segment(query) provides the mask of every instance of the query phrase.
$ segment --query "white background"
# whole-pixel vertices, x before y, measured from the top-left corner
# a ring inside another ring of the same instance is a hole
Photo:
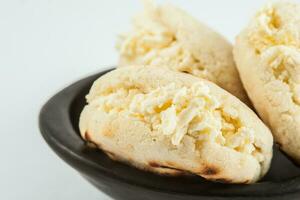
[[[68,84],[80,78],[109,66],[116,64],[118,56],[115,50],[116,35],[129,29],[130,17],[141,8],[139,1],[133,0],[85,0],[0,0],[0,90],[1,94],[0,107],[0,127],[1,132],[0,147],[0,199],[7,200],[36,200],[97,199],[108,200],[109,198],[100,192],[84,180],[80,175],[61,160],[53,153],[40,136],[37,120],[40,107],[50,96]],[[224,35],[233,42],[235,36],[244,26],[256,9],[265,2],[260,0],[177,0],[172,3],[179,6]]]

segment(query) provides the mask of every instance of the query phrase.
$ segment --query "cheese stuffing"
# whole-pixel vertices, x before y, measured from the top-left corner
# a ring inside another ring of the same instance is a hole
[[[284,87],[287,87],[291,101],[296,105],[300,105],[300,70],[299,66],[300,62],[300,40],[299,36],[300,20],[299,14],[295,8],[295,6],[291,4],[286,4],[282,7],[281,3],[267,6],[257,13],[257,14],[250,25],[250,31],[248,34],[249,43],[253,46],[256,52],[261,58],[262,65],[268,67],[269,72],[273,75],[272,79],[266,81],[276,81]],[[284,10],[288,8],[288,11]]]
[[[171,31],[160,21],[157,9],[148,6],[145,13],[137,16],[134,21],[134,30],[130,33],[121,35],[117,47],[119,49],[121,57],[125,63],[155,66],[163,67],[164,66],[177,71],[186,72],[211,81],[216,82],[215,77],[207,70],[206,70],[204,65],[192,55],[192,53],[182,46],[182,45],[177,39],[174,33]]]
[[[180,145],[183,138],[187,135],[201,141],[215,142],[220,145],[230,148],[243,153],[257,155],[256,149],[254,145],[255,139],[253,130],[242,123],[238,116],[237,111],[233,108],[223,108],[219,101],[215,97],[211,95],[209,87],[200,82],[189,88],[185,87],[178,88],[174,83],[147,92],[143,92],[138,89],[132,89],[120,88],[108,94],[103,94],[90,100],[90,105],[109,114],[119,113],[135,119],[145,123],[149,128],[170,138],[172,145]]]

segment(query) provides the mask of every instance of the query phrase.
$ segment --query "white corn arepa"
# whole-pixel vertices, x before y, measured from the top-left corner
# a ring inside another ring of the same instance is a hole
[[[273,139],[269,130],[251,110],[237,98],[209,81],[187,74],[178,72],[162,67],[140,67],[135,66],[119,68],[106,74],[95,81],[87,97],[87,104],[81,114],[80,121],[80,132],[84,139],[95,144],[112,158],[135,166],[141,169],[168,175],[176,175],[188,173],[195,174],[211,180],[229,183],[253,183],[263,176],[268,170],[272,156]]]
[[[137,65],[138,66],[145,65],[156,66],[160,67],[165,66],[176,71],[185,72],[211,81],[238,97],[240,100],[249,105],[251,105],[241,83],[237,69],[233,60],[232,49],[232,45],[222,36],[197,20],[182,10],[169,4],[157,6],[148,2],[145,6],[144,11],[136,16],[133,21],[133,30],[127,34],[122,34],[117,45],[120,52],[119,66]]]
[[[235,59],[244,85],[249,96],[262,119],[271,129],[275,140],[284,151],[300,164],[300,5],[284,1],[267,5],[259,11],[257,13],[250,23],[237,37],[234,52]]]

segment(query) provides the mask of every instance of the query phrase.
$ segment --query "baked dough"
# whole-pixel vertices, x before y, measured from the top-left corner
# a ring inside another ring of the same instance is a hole
[[[169,4],[158,6],[149,3],[145,5],[145,10],[134,18],[133,22],[134,28],[130,33],[121,35],[120,39],[117,46],[120,52],[120,57],[119,66],[138,65],[136,66],[147,65],[163,67],[162,66],[178,71],[185,72],[212,81],[224,89],[236,96],[245,103],[250,105],[249,100],[244,90],[241,82],[233,59],[232,50],[232,46],[225,38],[180,9]]]
[[[210,180],[231,183],[253,183],[263,176],[268,170],[272,154],[273,139],[269,130],[250,109],[235,97],[211,82],[186,74],[159,67],[140,67],[134,66],[119,68],[106,74],[95,81],[87,97],[88,105],[85,106],[80,118],[80,132],[84,139],[95,144],[112,158],[128,163],[142,169],[166,175],[176,175],[190,173],[198,175]]]
[[[263,120],[271,129],[275,140],[286,153],[292,157],[300,164],[300,48],[300,5],[286,2],[277,2],[279,3],[270,4],[261,9],[255,16],[247,27],[238,35],[234,49],[234,56],[245,88],[256,109]]]

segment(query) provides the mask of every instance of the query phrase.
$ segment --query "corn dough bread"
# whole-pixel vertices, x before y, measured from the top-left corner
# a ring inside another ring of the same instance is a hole
[[[109,73],[96,80],[87,96],[87,104],[80,117],[80,131],[83,138],[95,144],[114,159],[129,163],[141,169],[147,170],[161,174],[172,175],[178,175],[186,173],[196,174],[210,180],[231,183],[251,183],[256,181],[266,173],[269,167],[272,154],[273,139],[269,130],[251,110],[235,97],[211,82],[186,74],[173,71],[166,68],[146,67],[121,67]]]
[[[120,52],[120,57],[119,66],[136,65],[164,66],[177,71],[184,72],[212,81],[224,89],[236,96],[245,103],[250,105],[249,100],[244,90],[234,63],[232,53],[232,46],[226,39],[183,11],[171,5],[163,5],[156,7],[153,4],[149,3],[145,5],[145,10],[134,18],[133,22],[134,28],[132,32],[122,35],[117,45]]]
[[[277,2],[279,3],[270,4],[266,6],[258,12],[247,27],[237,36],[234,52],[235,59],[244,85],[256,109],[263,120],[272,130],[275,140],[287,154],[294,158],[300,164],[300,66],[300,5],[286,2]]]

